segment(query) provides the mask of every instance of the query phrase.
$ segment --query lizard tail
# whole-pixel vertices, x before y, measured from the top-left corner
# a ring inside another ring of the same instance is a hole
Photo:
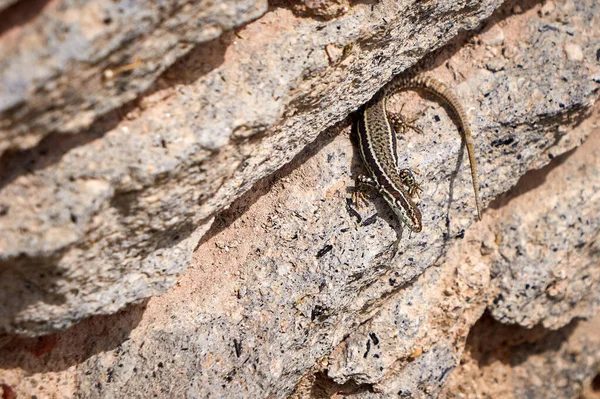
[[[462,130],[463,136],[467,149],[473,186],[478,217],[481,221],[482,209],[482,205],[479,192],[479,187],[474,147],[472,136],[465,110],[455,93],[443,83],[433,78],[423,75],[418,76],[401,76],[392,80],[385,91],[390,95],[400,91],[408,90],[416,88],[422,89],[440,98],[449,105],[459,123],[460,130]]]

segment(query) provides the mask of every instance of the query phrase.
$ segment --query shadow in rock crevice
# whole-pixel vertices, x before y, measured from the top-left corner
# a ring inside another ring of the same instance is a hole
[[[0,37],[5,34],[9,33],[13,29],[17,29],[43,13],[44,10],[53,0],[16,0],[15,3],[0,12]]]
[[[556,168],[568,160],[578,148],[574,148],[556,157],[547,165],[539,169],[531,170],[521,176],[516,185],[512,189],[490,202],[489,207],[491,209],[498,210],[508,205],[512,200],[538,188],[546,182],[546,177]]]
[[[548,329],[539,324],[530,329],[517,325],[502,324],[496,320],[486,311],[472,328],[467,338],[466,349],[472,358],[478,362],[480,369],[497,361],[510,365],[514,367],[528,360],[529,356],[546,351],[558,350],[563,343],[567,341],[579,324],[580,319],[574,319],[567,325],[557,330]]]
[[[18,368],[25,370],[28,374],[62,371],[79,364],[97,354],[117,349],[130,337],[131,333],[139,324],[145,311],[148,300],[144,300],[138,304],[131,305],[112,315],[91,317],[62,332],[35,338],[25,338],[5,336],[0,337],[0,341],[5,343],[0,349],[0,369],[6,370]]]
[[[35,145],[25,149],[8,149],[0,154],[0,190],[19,177],[46,169],[60,162],[69,151],[86,145],[102,137],[127,119],[127,115],[136,110],[141,110],[147,108],[147,104],[142,104],[144,99],[161,90],[168,89],[180,84],[186,85],[191,84],[220,66],[224,61],[224,56],[227,49],[233,41],[235,36],[234,32],[228,32],[215,39],[196,45],[187,53],[170,66],[152,82],[147,89],[140,91],[134,99],[119,104],[98,115],[89,127],[76,132],[63,133],[59,132],[50,132]],[[8,119],[17,113],[17,109],[4,112]],[[17,108],[24,105],[20,104]]]

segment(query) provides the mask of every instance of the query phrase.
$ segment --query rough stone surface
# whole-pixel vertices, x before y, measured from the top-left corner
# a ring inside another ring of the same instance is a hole
[[[578,154],[579,169],[566,166],[555,172],[558,176],[550,182],[544,170],[532,173],[529,177],[529,184],[520,186],[519,192],[512,193],[516,198],[511,200],[511,206],[499,211],[497,230],[494,240],[488,244],[494,249],[492,256],[492,271],[495,296],[489,308],[494,318],[504,323],[519,324],[528,328],[541,324],[546,328],[557,329],[569,323],[573,317],[590,317],[596,313],[600,304],[600,270],[598,263],[600,224],[600,174],[596,164],[600,151],[596,150]],[[544,185],[548,200],[541,202],[538,193],[532,189],[545,180]],[[499,199],[496,205],[501,208],[508,200]],[[600,143],[595,138],[594,144],[600,147]]]
[[[505,250],[501,238],[515,230],[515,226],[506,222],[507,215],[522,214],[533,208],[544,210],[550,205],[557,214],[575,215],[579,212],[597,214],[600,204],[595,200],[597,189],[582,195],[586,202],[577,209],[569,200],[572,195],[600,182],[600,135],[596,132],[576,151],[554,159],[553,163],[542,169],[528,173],[509,194],[493,203],[494,210],[486,220],[487,225],[477,226],[465,235],[464,242],[448,252],[447,258],[441,266],[428,269],[415,283],[378,307],[377,314],[351,333],[328,357],[327,374],[339,387],[345,384],[369,386],[377,395],[362,393],[356,397],[385,397],[400,393],[406,397],[458,397],[466,391],[469,397],[500,397],[499,390],[510,391],[512,397],[576,397],[590,382],[600,361],[600,335],[595,335],[577,343],[586,347],[573,358],[567,358],[568,351],[562,349],[563,342],[581,317],[591,317],[599,311],[597,296],[600,284],[598,251],[581,251],[581,246],[572,243],[556,256],[530,260],[531,272],[523,274],[515,285],[532,286],[547,274],[545,268],[569,270],[561,281],[567,295],[557,298],[551,290],[534,297],[547,306],[518,306],[512,313],[522,319],[536,315],[538,322],[529,330],[517,325],[505,326],[506,316],[496,313],[499,295],[509,298],[515,287],[502,284],[503,278],[511,274],[509,270],[497,270],[496,262]],[[560,221],[535,230],[536,220],[518,225],[519,229],[530,229],[553,237],[564,233]],[[493,387],[494,369],[485,369],[488,356],[499,357],[498,362],[504,363],[503,382]],[[594,227],[578,236],[593,247],[600,233],[600,224],[583,220],[582,224]],[[465,358],[489,373],[481,381],[482,387],[473,391],[468,380],[480,370],[475,365],[464,366]],[[443,392],[439,392],[454,367],[459,364],[468,333],[467,354],[461,360],[460,370]],[[578,128],[588,132],[596,130],[600,121],[597,114]],[[565,358],[565,364],[558,362],[546,372],[542,369],[544,362],[550,362],[556,351]],[[552,380],[547,390],[526,381],[547,381],[546,377]],[[524,353],[513,347],[524,342],[536,343]],[[553,238],[546,239],[547,253],[553,254]],[[490,312],[471,329],[486,307]],[[533,363],[519,368],[510,365],[529,361]],[[539,242],[535,234],[521,241]],[[534,360],[527,357],[543,351],[547,351]],[[515,385],[506,373],[515,373]],[[586,327],[583,331],[592,332],[594,327]],[[534,389],[539,390],[535,396],[529,393]],[[378,345],[373,345],[373,337],[377,337]],[[563,327],[557,334],[550,331]]]
[[[6,152],[0,161],[0,232],[0,285],[0,331],[30,335],[36,335],[62,329],[92,314],[109,314],[136,300],[161,293],[175,282],[175,275],[184,269],[197,242],[215,215],[259,180],[287,163],[325,128],[342,119],[370,98],[395,72],[400,71],[465,28],[473,28],[499,5],[499,0],[462,3],[441,0],[435,3],[389,1],[374,4],[356,3],[348,13],[327,23],[313,18],[298,18],[289,9],[277,6],[259,20],[196,49],[165,73],[154,89],[130,108],[97,121],[88,130],[71,135],[50,135],[31,150]],[[590,102],[591,81],[583,81],[583,86],[567,103],[567,110]],[[325,51],[333,45],[342,51],[337,53]]]
[[[459,366],[453,372],[439,397],[443,399],[448,398],[475,398],[490,399],[499,397],[508,399],[527,398],[560,398],[597,399],[600,390],[598,369],[600,365],[600,317],[596,316],[588,321],[575,320],[557,331],[551,331],[538,327],[530,330],[513,326],[502,325],[489,317],[484,317],[473,328],[468,339],[465,354]]]
[[[29,148],[53,133],[72,132],[87,127],[99,117],[133,99],[149,87],[162,72],[180,57],[193,49],[195,45],[215,38],[225,31],[254,19],[266,11],[266,0],[230,0],[214,2],[209,0],[195,2],[175,1],[122,1],[108,2],[96,0],[22,1],[2,13],[0,26],[2,53],[0,57],[0,156],[5,149]]]
[[[201,238],[192,263],[173,288],[161,295],[112,315],[92,317],[62,333],[36,338],[3,338],[0,347],[0,386],[22,395],[63,398],[160,397],[288,397],[299,398],[475,397],[574,397],[590,393],[600,362],[596,319],[580,321],[597,312],[599,251],[593,249],[600,229],[595,217],[600,211],[595,188],[600,184],[600,144],[598,106],[592,107],[598,95],[600,65],[596,61],[598,4],[583,0],[540,4],[506,5],[484,24],[480,34],[462,35],[422,64],[424,71],[452,84],[467,108],[475,131],[483,195],[490,204],[481,223],[472,224],[475,214],[467,165],[456,128],[443,107],[429,98],[405,92],[391,106],[407,101],[406,113],[425,112],[417,123],[427,134],[406,133],[400,137],[401,162],[418,170],[424,191],[419,202],[424,215],[424,232],[414,235],[403,232],[383,200],[375,195],[358,209],[349,203],[354,177],[363,170],[349,136],[351,123],[348,119],[322,134],[288,165],[263,180],[216,217],[213,225]],[[576,43],[583,49],[584,61],[568,59],[564,43]],[[277,9],[254,23],[260,23],[284,9]]]
[[[399,393],[401,397],[414,397],[420,394],[433,395],[441,387],[449,373],[460,359],[465,338],[471,326],[478,320],[486,306],[490,275],[486,260],[478,253],[476,245],[469,243],[465,245],[456,245],[447,255],[448,260],[442,266],[429,268],[418,280],[383,301],[373,316],[354,330],[330,355],[326,369],[328,378],[340,386],[351,382],[360,386],[368,386],[382,397],[393,396]],[[471,256],[465,258],[466,249]]]

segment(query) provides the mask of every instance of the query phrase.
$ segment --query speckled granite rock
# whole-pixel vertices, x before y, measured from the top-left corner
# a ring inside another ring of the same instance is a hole
[[[511,206],[499,211],[495,242],[488,243],[492,249],[492,272],[495,297],[489,307],[493,317],[504,323],[519,324],[528,328],[541,324],[547,328],[556,329],[568,324],[574,317],[592,317],[600,306],[600,268],[598,262],[600,227],[600,196],[600,171],[596,162],[600,154],[600,142],[596,138],[593,142],[597,147],[593,150],[577,153],[577,168],[568,166],[574,165],[570,159],[559,169],[550,173],[559,175],[550,180],[545,170],[533,173],[528,178],[529,183],[511,195],[519,197],[510,200]],[[532,189],[543,181],[547,200],[541,201],[539,192]],[[498,205],[502,206],[509,201],[500,199]]]
[[[588,321],[576,320],[556,331],[546,330],[539,325],[532,329],[502,325],[489,317],[484,317],[474,326],[467,342],[465,355],[461,363],[452,374],[439,396],[443,399],[460,397],[465,398],[550,398],[597,399],[600,379],[598,372],[600,361],[600,316],[598,315]]]
[[[351,382],[360,386],[368,386],[381,397],[393,396],[406,397],[417,397],[419,393],[434,396],[461,357],[465,337],[472,325],[478,320],[486,306],[490,274],[486,260],[478,253],[476,244],[455,245],[447,256],[448,260],[440,267],[431,267],[411,285],[395,293],[378,306],[375,315],[355,329],[329,356],[326,369],[328,378],[340,386]],[[465,253],[473,254],[466,258]]]
[[[130,303],[165,291],[187,264],[201,234],[210,226],[211,218],[264,177],[288,162],[324,129],[341,120],[372,96],[395,71],[402,70],[464,28],[474,27],[500,4],[499,0],[471,2],[469,8],[447,0],[432,4],[386,1],[376,5],[357,3],[347,14],[329,22],[297,17],[286,8],[275,8],[259,20],[196,49],[162,76],[153,91],[138,99],[136,105],[97,121],[87,130],[69,136],[52,134],[29,151],[7,151],[0,161],[0,232],[0,269],[3,273],[0,282],[0,331],[30,335],[36,335],[62,329],[89,315],[112,313]],[[572,99],[576,103],[588,96],[583,89]]]
[[[370,398],[478,395],[481,391],[465,390],[474,375],[454,370],[462,358],[466,365],[478,342],[490,343],[483,351],[499,358],[503,351],[518,364],[502,364],[515,370],[514,398],[526,396],[535,388],[540,397],[568,397],[583,391],[600,363],[595,339],[570,341],[576,319],[596,313],[598,251],[589,250],[599,234],[593,216],[600,213],[594,190],[600,166],[599,144],[597,107],[591,108],[598,95],[600,65],[596,61],[598,6],[594,1],[506,5],[489,20],[478,34],[462,35],[422,64],[426,72],[452,84],[468,109],[475,133],[485,202],[514,189],[491,203],[482,222],[473,225],[474,209],[468,170],[456,128],[441,105],[410,92],[395,101],[407,100],[406,113],[426,111],[418,123],[428,134],[407,133],[401,137],[401,163],[418,169],[424,191],[419,203],[424,215],[424,232],[412,236],[402,230],[383,200],[375,195],[358,209],[348,203],[354,176],[363,171],[349,136],[349,119],[326,131],[283,168],[260,182],[215,218],[215,223],[201,238],[192,263],[174,287],[160,296],[111,316],[92,317],[62,333],[39,338],[3,339],[0,351],[0,381],[18,394],[60,398],[163,397],[217,397]],[[565,259],[571,259],[564,297],[517,297],[507,275],[518,266],[521,280],[549,282],[554,270],[565,269]],[[578,240],[569,237],[553,258],[554,234],[561,234],[565,223],[548,218],[538,231],[529,219],[510,216],[539,210],[565,216],[588,215],[590,227],[578,227]],[[513,244],[502,237],[515,237],[549,247],[537,271],[528,264],[505,260],[502,256]],[[495,320],[537,324],[530,334],[520,325],[507,343],[503,325]],[[160,181],[176,195],[189,183],[165,176]],[[145,209],[136,190],[128,197],[133,204],[123,219]],[[239,141],[260,148],[273,137],[268,129],[264,135]],[[279,8],[256,21],[257,25],[288,13]],[[278,160],[274,151],[268,161],[255,165],[256,170]],[[489,315],[470,330],[487,307]],[[518,236],[519,229],[543,234]],[[553,357],[565,361],[545,368]],[[553,383],[533,385],[535,378]],[[502,292],[506,307],[496,300]],[[279,135],[281,151],[288,148]],[[205,163],[196,167],[208,174]],[[580,338],[594,329],[586,327]],[[529,351],[520,344],[531,342]]]
[[[534,217],[516,226],[505,222],[509,215],[532,214],[532,209],[542,211],[551,206],[556,214],[597,215],[600,207],[594,187],[600,183],[600,120],[597,114],[573,131],[595,132],[580,148],[555,159],[553,164],[524,176],[515,189],[494,203],[487,225],[478,226],[467,233],[462,244],[452,248],[441,266],[429,269],[413,284],[378,308],[377,314],[350,334],[330,355],[326,369],[328,377],[339,386],[350,383],[370,386],[378,395],[360,394],[356,397],[386,397],[397,394],[403,397],[458,397],[466,391],[472,398],[507,396],[517,398],[576,397],[589,383],[600,363],[600,333],[583,343],[591,350],[570,359],[562,346],[572,344],[563,342],[580,319],[599,313],[598,293],[600,286],[598,252],[582,250],[582,246],[565,240],[563,253],[530,260],[530,269],[515,262],[511,263],[522,276],[511,285],[503,283],[511,277],[511,271],[497,270],[498,259],[503,259],[505,237],[516,230],[529,228],[544,237],[554,237],[564,234],[562,222],[535,227],[544,217]],[[546,270],[568,270],[561,280],[564,295],[557,297],[551,289],[523,302],[528,306],[505,306],[522,319],[536,317],[536,322],[525,327],[501,325],[494,317],[505,323],[510,320],[498,310],[498,296],[511,299],[511,293],[520,285],[532,287],[550,273]],[[580,223],[589,229],[577,236],[593,248],[600,231],[600,226],[591,216]],[[471,363],[459,367],[459,376],[451,376],[450,389],[443,386],[461,358],[468,333],[470,341],[466,357]],[[553,239],[539,240],[534,233],[518,242],[532,241],[548,246],[547,254],[556,254],[552,247]],[[480,368],[489,374],[479,382],[483,385],[479,391],[473,390],[470,381]],[[503,368],[499,375],[515,374],[494,385],[494,372],[498,367]],[[507,366],[486,367],[488,356],[498,357],[498,362]],[[581,196],[583,203],[576,208],[570,200],[574,192]],[[566,364],[551,361],[554,352],[565,358]],[[487,306],[489,314],[470,330]],[[547,388],[526,382],[536,380],[548,382]],[[532,343],[524,353],[518,345],[525,342]],[[529,365],[512,368],[510,364],[530,361]],[[544,362],[552,364],[546,371],[542,369]],[[558,334],[550,331],[567,325]],[[584,330],[593,335],[593,328],[587,326]],[[561,379],[567,379],[570,383],[561,385]],[[377,345],[373,345],[373,337],[377,337]]]
[[[2,13],[0,43],[3,50],[0,56],[0,156],[5,149],[30,148],[47,136],[51,143],[43,147],[52,152],[59,139],[50,134],[63,132],[74,133],[86,127],[103,115],[134,99],[150,86],[163,71],[197,45],[216,38],[225,31],[254,19],[265,12],[267,5],[265,0],[230,0],[215,2],[207,0],[197,2],[171,1],[106,2],[95,0],[56,0],[51,2],[45,1],[21,1]]]

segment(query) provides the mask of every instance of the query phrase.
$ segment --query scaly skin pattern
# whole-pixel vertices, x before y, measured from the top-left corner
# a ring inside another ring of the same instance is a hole
[[[399,169],[398,162],[396,133],[393,128],[388,117],[386,107],[388,98],[399,92],[414,89],[422,89],[438,97],[450,107],[462,133],[467,148],[478,216],[481,220],[481,207],[473,142],[470,128],[467,119],[465,110],[455,94],[442,82],[427,76],[407,77],[402,76],[395,79],[382,91],[366,104],[358,121],[358,139],[361,156],[371,178],[362,178],[363,182],[372,185],[381,193],[401,222],[405,224],[411,231],[418,232],[422,231],[422,217],[421,213],[411,197],[419,189],[410,170],[406,169]]]

